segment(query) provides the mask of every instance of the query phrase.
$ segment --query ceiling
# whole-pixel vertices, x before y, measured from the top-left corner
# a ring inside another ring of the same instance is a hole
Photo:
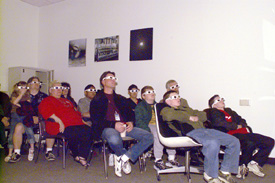
[[[23,2],[30,4],[34,6],[40,7],[45,6],[56,3],[63,1],[65,0],[20,0]]]

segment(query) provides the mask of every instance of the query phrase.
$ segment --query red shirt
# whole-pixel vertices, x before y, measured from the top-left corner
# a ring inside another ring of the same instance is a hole
[[[44,99],[43,99],[38,108],[39,108],[39,112],[43,117],[46,121],[46,131],[51,135],[55,135],[59,133],[59,124],[55,122],[53,122],[47,121],[48,118],[54,114],[59,118],[61,119],[64,124],[65,128],[69,126],[84,125],[83,121],[82,123],[81,113],[75,110],[73,105],[68,99],[62,98],[57,99],[57,98],[50,96]]]

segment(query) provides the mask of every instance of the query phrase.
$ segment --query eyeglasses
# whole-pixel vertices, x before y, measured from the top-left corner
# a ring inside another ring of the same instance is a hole
[[[134,89],[128,91],[132,93],[136,93],[140,90],[136,89],[132,90]]]
[[[29,89],[29,87],[25,86],[18,86],[18,89]]]
[[[214,105],[221,101],[225,101],[225,99],[224,98],[220,98],[220,99],[215,100],[213,104],[212,105],[212,109]]]
[[[63,87],[63,90],[67,89],[68,90],[71,88],[69,87]]]
[[[180,98],[180,96],[178,95],[173,95],[175,96],[171,96],[166,99],[167,100],[181,99]]]
[[[144,95],[148,94],[153,94],[157,93],[153,90],[148,90],[142,94],[146,94]]]
[[[65,87],[59,86],[53,86],[55,87],[51,87],[51,89],[61,89],[61,90]]]
[[[109,79],[117,81],[119,79],[117,77],[111,76],[106,76],[108,77],[104,77],[103,80]]]
[[[170,87],[168,87],[172,90],[177,89],[175,88],[179,88],[181,87],[177,84],[175,85],[174,85]]]
[[[41,82],[36,81],[32,81],[32,82],[29,83],[32,84],[37,84],[41,85]]]
[[[84,91],[91,92],[96,92],[96,89],[87,89]]]

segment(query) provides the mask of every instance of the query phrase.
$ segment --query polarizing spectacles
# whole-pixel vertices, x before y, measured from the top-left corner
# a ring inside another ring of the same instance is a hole
[[[119,79],[117,77],[111,76],[106,76],[108,77],[104,77],[103,80],[109,79],[117,81]]]
[[[225,101],[225,99],[224,98],[220,98],[220,99],[215,100],[213,104],[212,105],[212,109],[214,105],[221,101]]]
[[[136,93],[140,90],[136,89],[131,89],[133,90],[129,90],[129,92],[134,93]]]
[[[96,92],[96,89],[87,89],[84,91],[91,92]]]
[[[29,89],[29,87],[25,86],[18,86],[18,89]]]
[[[180,99],[180,96],[178,95],[173,95],[175,96],[171,96],[166,99],[169,100]]]
[[[170,87],[168,87],[172,90],[177,89],[175,88],[179,88],[181,87],[177,84],[175,85],[174,85]]]
[[[32,84],[37,84],[41,85],[41,82],[37,81],[33,81],[29,83]]]
[[[63,90],[67,89],[68,90],[71,88],[69,87],[63,87]]]
[[[157,93],[153,90],[148,90],[142,94],[146,94],[144,95],[148,94],[153,94]]]
[[[53,86],[55,87],[51,87],[51,89],[61,89],[61,90],[65,87],[59,86]]]

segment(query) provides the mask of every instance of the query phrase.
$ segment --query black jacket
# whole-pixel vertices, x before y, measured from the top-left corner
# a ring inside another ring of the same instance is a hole
[[[99,90],[93,99],[90,104],[90,113],[92,124],[92,131],[94,139],[97,140],[100,138],[102,133],[105,128],[114,128],[115,126],[116,121],[108,121],[106,120],[106,116],[108,105],[108,100],[103,90]],[[117,108],[125,121],[125,122],[130,121],[134,122],[135,118],[134,113],[130,107],[128,102],[126,98],[123,96],[119,95],[114,92],[114,101]]]

